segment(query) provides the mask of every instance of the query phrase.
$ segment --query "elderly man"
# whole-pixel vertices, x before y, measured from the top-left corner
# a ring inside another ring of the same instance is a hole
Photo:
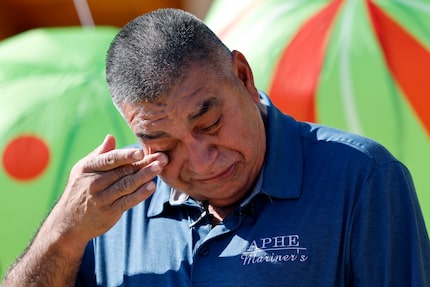
[[[254,85],[252,71],[244,56],[238,51],[231,51],[197,18],[181,10],[165,9],[144,15],[127,24],[114,39],[107,56],[107,79],[114,103],[139,140],[142,147],[115,149],[115,140],[111,135],[94,151],[75,165],[64,193],[44,223],[26,252],[12,267],[5,278],[4,286],[322,286],[429,286],[430,250],[429,241],[411,178],[406,168],[379,144],[362,137],[315,124],[299,122],[279,111]]]

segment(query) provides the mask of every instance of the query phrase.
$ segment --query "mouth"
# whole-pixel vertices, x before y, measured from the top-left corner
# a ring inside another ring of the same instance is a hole
[[[231,177],[233,176],[236,166],[237,165],[233,164],[231,166],[219,173],[214,176],[213,176],[206,178],[196,179],[196,181],[202,184],[210,184],[219,183],[226,180]]]

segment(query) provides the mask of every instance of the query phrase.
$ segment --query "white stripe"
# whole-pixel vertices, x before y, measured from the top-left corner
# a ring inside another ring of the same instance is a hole
[[[430,4],[419,1],[413,0],[394,0],[394,2],[396,2],[404,4],[406,6],[408,6],[416,8],[419,10],[423,11],[426,13],[430,14]]]
[[[304,0],[300,1],[290,2],[280,3],[278,7],[269,11],[271,12],[258,20],[258,24],[253,26],[240,36],[239,42],[237,38],[233,39],[230,39],[234,42],[227,46],[231,48],[237,49],[246,53],[250,49],[255,45],[254,42],[261,41],[261,35],[263,35],[269,31],[268,27],[273,24],[273,19],[277,19],[285,16],[289,11],[294,9],[298,7],[306,1]],[[235,47],[231,47],[233,43]],[[226,40],[228,43],[229,39]]]
[[[355,133],[363,134],[363,131],[360,122],[356,104],[354,92],[352,86],[352,79],[350,61],[349,57],[351,37],[351,31],[354,20],[353,16],[356,9],[355,5],[358,1],[346,1],[343,15],[341,21],[340,62],[340,85],[342,102],[348,130]]]

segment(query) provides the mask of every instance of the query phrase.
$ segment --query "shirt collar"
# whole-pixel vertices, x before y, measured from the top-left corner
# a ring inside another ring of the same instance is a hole
[[[275,197],[282,198],[299,198],[301,191],[303,174],[303,153],[301,139],[298,124],[293,118],[282,113],[272,104],[266,95],[268,103],[267,108],[268,120],[266,132],[267,141],[267,146],[265,160],[265,168],[263,174],[263,179],[262,192]]]

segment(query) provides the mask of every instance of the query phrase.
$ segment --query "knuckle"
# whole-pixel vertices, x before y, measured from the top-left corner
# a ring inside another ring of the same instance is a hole
[[[114,153],[109,152],[101,155],[96,156],[92,158],[89,164],[92,170],[99,170],[103,171],[111,169],[110,167],[116,166],[115,165],[117,161],[117,155]]]
[[[121,166],[115,169],[114,171],[117,177],[120,178],[124,177],[125,176],[133,174],[135,172],[135,168],[131,165],[124,165],[126,166]]]
[[[114,164],[117,160],[117,156],[113,153],[107,153],[103,155],[105,156],[101,158],[101,165],[107,165],[109,166]]]
[[[128,193],[132,188],[133,190],[134,182],[134,181],[132,177],[128,176],[126,177],[124,177],[119,183],[119,187],[118,185],[119,192],[124,193],[124,192]]]
[[[94,193],[95,192],[97,192],[100,188],[102,184],[103,180],[103,178],[101,174],[97,173],[92,173],[94,174],[87,174],[86,179],[88,187],[89,190]]]
[[[124,168],[119,167],[121,168],[116,168],[112,170],[113,176],[115,178],[120,179],[124,177],[125,175],[123,169]]]
[[[71,173],[84,172],[86,169],[88,159],[86,158],[82,158],[84,159],[81,159],[74,164],[71,170],[73,172]]]

